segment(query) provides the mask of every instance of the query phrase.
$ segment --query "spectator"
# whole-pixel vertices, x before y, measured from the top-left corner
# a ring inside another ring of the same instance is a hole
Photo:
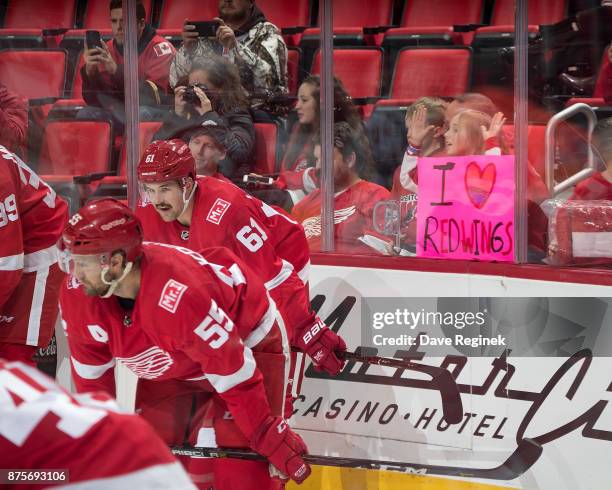
[[[4,85],[0,83],[0,144],[19,155],[23,156],[25,150],[28,120],[28,110],[27,103],[23,98],[7,89]]]
[[[385,188],[365,180],[370,174],[370,163],[363,145],[365,136],[345,122],[334,124],[334,145],[333,160],[335,244],[335,251],[343,253],[371,253],[376,250],[387,254],[390,245],[373,235],[373,211],[376,203],[389,198],[389,193]],[[292,215],[302,224],[312,253],[320,251],[321,243],[321,192],[318,188],[293,207]],[[316,160],[316,169],[320,169],[321,146],[319,140],[315,139],[314,153]]]
[[[397,168],[394,174],[391,196],[400,202],[401,226],[402,241],[413,246],[416,241],[416,205],[418,197],[417,190],[418,177],[417,172],[417,159],[415,155],[430,157],[443,155],[445,151],[444,133],[446,129],[445,115],[446,111],[446,103],[441,99],[433,97],[422,97],[409,106],[406,112],[405,120],[406,134],[408,143],[401,166]]]
[[[253,120],[249,112],[244,90],[240,83],[237,68],[224,58],[215,56],[194,64],[189,72],[187,86],[181,85],[175,87],[175,107],[153,139],[170,139],[179,138],[188,142],[193,131],[210,121],[229,127],[225,140],[226,156],[220,163],[219,171],[228,178],[240,177],[250,171],[251,159],[255,141],[255,132]]]
[[[242,84],[250,94],[268,91],[272,93],[283,94],[288,92],[287,69],[287,49],[278,28],[266,20],[265,14],[255,5],[255,0],[219,0],[219,17],[214,19],[219,22],[216,38],[198,38],[195,27],[186,21],[183,32],[183,45],[179,50],[170,70],[170,83],[172,87],[176,86],[181,78],[188,74],[194,61],[208,58],[215,54],[224,56],[238,67]]]
[[[570,200],[612,200],[612,118],[607,118],[598,122],[593,134],[594,151],[604,163],[606,169],[593,175],[580,183],[576,186]]]
[[[102,48],[87,46],[84,53],[85,64],[81,70],[83,85],[83,97],[89,106],[79,111],[78,118],[101,118],[110,115],[122,128],[124,120],[124,26],[122,0],[110,0],[110,15],[113,38],[108,44],[102,41]],[[145,22],[146,14],[142,1],[137,2],[138,51],[138,71],[141,93],[149,99],[157,99],[158,105],[161,94],[168,91],[168,75],[170,63],[175,55],[175,48],[162,37],[156,34],[156,30]],[[149,106],[141,106],[141,117],[152,117],[158,114],[159,110]]]
[[[279,179],[274,183],[277,188],[287,190],[291,197],[292,202],[296,203],[309,193],[316,189],[318,185],[318,180],[314,171],[313,138],[319,134],[320,126],[320,76],[309,76],[303,82],[298,91],[298,100],[296,104],[298,123],[294,125],[290,136],[287,150],[281,164],[281,173]],[[340,79],[334,78],[334,122],[346,122],[356,130],[363,131],[363,124],[356,107]],[[370,160],[369,143],[363,146]]]
[[[610,102],[612,99],[612,44],[606,48],[599,72],[593,94],[594,97],[602,97],[606,102]]]
[[[226,157],[225,141],[227,137],[228,129],[223,123],[210,120],[192,132],[189,142],[189,147],[196,164],[196,171],[197,175],[210,176],[224,180],[224,176],[218,172],[219,163]]]

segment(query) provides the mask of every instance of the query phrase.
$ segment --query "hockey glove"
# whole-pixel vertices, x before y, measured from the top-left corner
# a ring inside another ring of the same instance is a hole
[[[296,338],[295,347],[307,353],[313,361],[315,367],[318,371],[322,370],[333,376],[338,374],[343,368],[345,361],[341,359],[340,354],[347,349],[346,345],[342,338],[328,328],[320,318],[316,317],[316,322],[308,329],[300,333]]]
[[[301,483],[310,475],[311,471],[310,466],[302,460],[301,455],[307,454],[307,448],[301,437],[293,432],[288,426],[285,420],[280,417],[269,416],[255,433],[250,443],[252,448],[261,455],[265,456],[276,469],[297,483]]]

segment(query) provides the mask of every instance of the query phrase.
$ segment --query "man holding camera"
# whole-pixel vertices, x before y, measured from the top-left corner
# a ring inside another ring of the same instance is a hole
[[[170,86],[175,87],[179,79],[187,75],[194,60],[209,57],[216,54],[227,58],[238,67],[242,84],[251,95],[266,92],[283,94],[288,92],[287,71],[287,49],[278,27],[267,21],[264,14],[256,5],[254,0],[219,0],[219,17],[214,19],[217,28],[211,29],[198,29],[204,22],[199,22],[195,25],[186,19],[183,32],[183,44],[172,63],[170,70]]]
[[[96,32],[89,31],[94,36],[87,35],[88,42],[95,45],[87,45],[84,54],[85,64],[81,71],[83,82],[83,97],[89,106],[79,112],[79,118],[98,118],[111,113],[115,121],[122,123],[124,119],[124,18],[121,0],[110,0],[110,16],[113,39],[107,43],[95,36]],[[141,105],[155,106],[160,104],[160,94],[168,91],[168,74],[170,64],[175,54],[175,50],[169,42],[156,34],[156,30],[145,22],[146,14],[143,4],[139,1],[137,5],[138,49],[138,70],[141,94]],[[145,116],[152,111],[141,107],[141,116]]]

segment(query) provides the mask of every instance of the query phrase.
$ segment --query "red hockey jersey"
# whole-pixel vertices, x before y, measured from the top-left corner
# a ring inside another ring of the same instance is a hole
[[[153,381],[178,380],[198,382],[202,390],[215,391],[227,406],[243,435],[249,440],[253,432],[271,412],[264,389],[263,378],[253,353],[274,335],[277,355],[284,359],[289,346],[278,333],[275,308],[268,300],[261,281],[230,252],[220,248],[204,251],[205,257],[216,259],[210,262],[201,255],[185,248],[159,244],[145,244],[141,267],[141,286],[132,311],[123,310],[116,296],[109,298],[89,297],[71,280],[67,280],[60,296],[62,315],[70,348],[74,382],[78,391],[101,389],[114,393],[113,367],[117,358],[140,378]],[[282,392],[285,382],[281,376],[278,384]]]
[[[57,271],[57,250],[55,245],[63,229],[68,216],[67,204],[17,156],[0,145],[0,284],[0,317],[8,319],[0,322],[0,342],[26,343],[33,346],[48,344],[53,326],[43,320],[44,328],[39,328],[41,321],[41,309],[49,316],[57,315],[57,300],[45,303],[45,288],[57,290],[61,279]]]
[[[350,187],[336,194],[334,200],[335,247],[337,252],[350,254],[363,253],[373,253],[373,249],[362,242],[359,238],[372,234],[374,205],[378,202],[389,199],[390,195],[386,189],[374,183],[361,180]],[[303,226],[312,252],[318,252],[321,248],[321,192],[318,188],[293,207],[292,214]]]
[[[161,440],[141,417],[120,412],[114,401],[104,393],[70,395],[55,384],[52,380],[35,369],[18,362],[0,360],[0,468],[19,470],[51,470],[44,476],[64,488],[71,488],[71,484],[87,484],[89,488],[116,490],[128,488],[159,488],[160,482],[168,489],[195,489],[184,470]],[[41,489],[43,481],[23,481],[16,485],[6,484],[1,488],[30,489]],[[56,470],[66,470],[63,476]]]

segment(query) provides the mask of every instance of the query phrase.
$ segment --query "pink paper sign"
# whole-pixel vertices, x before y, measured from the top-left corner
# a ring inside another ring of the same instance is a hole
[[[490,261],[514,261],[514,155],[497,156],[480,155],[476,156],[420,158],[418,164],[417,250],[417,255],[422,257]]]

